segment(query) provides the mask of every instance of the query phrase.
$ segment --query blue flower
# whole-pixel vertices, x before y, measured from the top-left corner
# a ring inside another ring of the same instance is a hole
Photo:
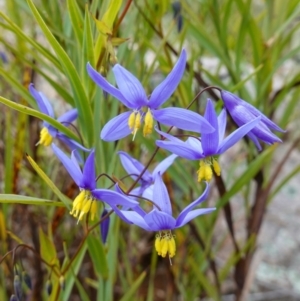
[[[64,134],[60,132],[55,128],[48,123],[49,122],[43,121],[43,127],[40,133],[40,139],[38,143],[45,146],[49,146],[53,142],[53,138],[56,138],[60,140],[64,143],[72,150],[76,149],[80,149],[84,151],[90,151],[89,149],[85,148],[81,145],[75,141],[71,139]],[[47,98],[46,98],[42,92],[39,92],[35,89],[33,84],[29,84],[29,90],[31,94],[35,99],[41,112],[53,118],[55,118],[53,109],[51,104]],[[72,109],[61,116],[56,120],[62,123],[67,125],[72,122],[77,118],[78,114],[77,109]]]
[[[97,201],[101,200],[112,206],[120,205],[129,207],[136,206],[137,202],[128,198],[117,192],[106,189],[96,189],[96,177],[94,159],[94,150],[89,154],[82,171],[75,156],[75,151],[72,152],[71,159],[53,143],[52,146],[53,151],[64,166],[79,188],[80,192],[73,202],[73,210],[69,213],[80,220],[81,220],[85,214],[90,213],[91,220],[93,220],[97,211]]]
[[[212,177],[212,167],[216,174],[220,176],[221,169],[217,161],[214,157],[223,153],[231,147],[256,126],[260,122],[261,118],[260,116],[242,126],[228,136],[224,140],[224,136],[226,128],[227,117],[225,108],[223,109],[218,117],[216,113],[212,101],[208,99],[204,117],[215,129],[215,132],[207,134],[202,134],[200,138],[190,137],[184,142],[177,138],[169,134],[157,130],[161,135],[170,140],[168,141],[160,140],[156,141],[156,145],[164,149],[166,149],[179,156],[191,160],[200,160],[200,167],[198,171],[198,181],[205,179],[206,181],[210,181]]]
[[[166,79],[157,86],[152,93],[149,100],[141,84],[137,78],[124,68],[117,63],[112,70],[114,74],[119,90],[113,86],[88,63],[87,68],[88,73],[92,80],[105,91],[115,97],[131,111],[120,114],[109,121],[104,127],[101,132],[101,139],[108,141],[114,141],[123,138],[131,133],[135,136],[140,127],[144,122],[143,135],[146,136],[152,133],[153,125],[153,120],[169,126],[175,126],[181,129],[199,132],[213,132],[214,130],[211,125],[204,120],[202,116],[189,110],[178,108],[170,108],[158,109],[162,104],[166,102],[176,89],[182,77],[186,63],[186,53],[183,49],[178,61]]]
[[[172,214],[172,209],[170,199],[165,185],[162,180],[160,173],[158,173],[155,178],[153,190],[153,198],[152,200],[154,205],[152,210],[147,214],[139,205],[133,208],[134,211],[121,210],[114,206],[113,208],[118,216],[126,222],[130,224],[134,224],[148,231],[159,231],[158,235],[156,236],[155,245],[156,250],[160,256],[165,257],[168,252],[170,259],[175,255],[176,249],[175,241],[171,231],[175,229],[183,226],[191,220],[200,215],[207,214],[215,210],[215,208],[193,209],[207,198],[209,190],[208,184],[206,182],[206,188],[202,195],[181,211],[177,218],[174,218]]]
[[[272,144],[278,142],[282,142],[282,140],[272,133],[271,130],[282,132],[286,132],[278,126],[257,109],[251,105],[230,92],[222,90],[221,95],[222,99],[227,110],[231,116],[238,126],[241,126],[247,123],[260,116],[261,120],[247,135],[254,143],[259,151],[262,149],[260,144],[258,140],[259,139],[268,144]]]
[[[159,163],[151,174],[147,169],[139,181],[141,186],[133,190],[131,193],[132,194],[142,195],[145,191],[148,188],[152,185],[157,174],[159,173],[162,175],[169,167],[178,156],[173,154],[168,157]],[[118,154],[119,154],[122,165],[126,171],[132,178],[134,180],[136,180],[143,170],[144,170],[145,166],[137,160],[133,158],[125,152],[119,150]]]

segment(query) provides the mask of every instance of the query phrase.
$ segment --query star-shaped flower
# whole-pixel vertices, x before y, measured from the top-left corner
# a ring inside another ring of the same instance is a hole
[[[82,172],[75,155],[75,151],[72,152],[71,159],[53,143],[51,147],[58,158],[67,170],[70,175],[79,188],[80,192],[73,202],[73,210],[69,213],[81,221],[85,214],[90,213],[91,220],[93,220],[97,211],[97,201],[103,201],[112,206],[122,205],[130,208],[139,204],[134,200],[130,199],[115,191],[104,189],[96,189],[96,178],[94,158],[94,149],[89,155],[85,163]]]
[[[104,127],[101,132],[101,139],[108,141],[114,141],[123,138],[131,133],[135,136],[140,127],[144,122],[143,134],[145,136],[152,133],[153,125],[153,120],[169,126],[175,126],[181,129],[191,131],[208,133],[214,131],[213,127],[200,115],[192,111],[180,108],[169,108],[159,109],[159,107],[167,101],[176,89],[182,77],[186,63],[186,53],[184,49],[173,69],[165,79],[153,91],[149,99],[146,94],[144,89],[138,79],[121,65],[117,64],[112,68],[118,88],[113,86],[88,63],[87,68],[88,74],[95,83],[105,91],[115,97],[131,111],[120,114],[109,121]]]
[[[160,173],[158,173],[155,178],[153,190],[153,198],[152,200],[154,204],[153,209],[147,214],[139,205],[133,208],[134,211],[123,210],[113,207],[117,215],[126,222],[130,224],[134,224],[148,231],[159,231],[158,235],[156,236],[155,247],[158,254],[165,258],[168,252],[170,259],[175,255],[176,249],[175,241],[171,231],[175,229],[183,226],[191,220],[200,215],[207,214],[215,210],[217,208],[193,209],[207,198],[209,190],[208,184],[206,182],[206,188],[202,195],[181,211],[177,218],[173,218],[171,204],[167,189],[162,180]]]
[[[169,167],[178,156],[173,154],[169,156],[158,164],[154,169],[151,174],[147,169],[139,181],[141,186],[133,190],[131,193],[132,194],[142,195],[145,191],[148,188],[152,185],[157,174],[159,173],[162,175]],[[139,175],[144,170],[145,166],[137,160],[131,157],[130,155],[123,151],[118,152],[122,165],[130,177],[131,176],[133,180],[136,180]]]
[[[53,138],[56,138],[60,140],[64,143],[72,150],[76,149],[80,149],[84,151],[91,151],[84,147],[75,141],[71,139],[64,134],[60,132],[46,121],[43,122],[43,127],[40,133],[40,139],[38,143],[45,146],[49,146],[53,142]],[[31,94],[35,99],[41,112],[53,118],[55,118],[53,109],[51,104],[42,92],[40,92],[35,89],[33,84],[29,84],[29,90]],[[63,124],[68,125],[76,119],[78,115],[77,109],[72,109],[60,116],[57,120],[58,121]]]
[[[231,116],[238,126],[241,126],[247,123],[260,116],[261,120],[247,135],[254,143],[259,151],[262,149],[260,144],[258,140],[259,139],[267,144],[272,144],[278,142],[282,142],[282,140],[272,133],[271,130],[282,132],[286,132],[278,126],[262,113],[257,109],[245,101],[241,99],[235,95],[222,89],[221,94],[222,99],[227,110]]]
[[[190,137],[185,142],[169,134],[157,130],[161,135],[170,141],[160,140],[156,141],[156,145],[164,149],[166,149],[179,156],[191,160],[200,160],[200,167],[198,171],[198,181],[205,179],[206,181],[210,181],[212,177],[212,166],[217,175],[220,175],[221,169],[217,161],[214,157],[223,153],[231,147],[256,126],[260,122],[261,118],[260,116],[242,126],[228,136],[224,140],[227,118],[225,109],[223,109],[218,117],[217,115],[211,100],[208,99],[204,117],[215,129],[215,132],[207,134],[202,134],[200,138]]]

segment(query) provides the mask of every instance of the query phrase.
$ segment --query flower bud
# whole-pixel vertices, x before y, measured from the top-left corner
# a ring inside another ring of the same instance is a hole
[[[19,301],[17,297],[15,297],[17,296],[13,294],[12,296],[11,294],[10,301]]]
[[[15,275],[14,280],[14,289],[17,299],[20,300],[22,299],[22,284],[21,279],[19,275]]]
[[[100,224],[100,228],[101,236],[103,244],[105,244],[105,242],[106,242],[109,229],[110,219],[110,217],[108,217]],[[102,219],[106,214],[107,216],[108,211],[105,209],[104,209],[102,214],[101,217]]]
[[[50,296],[52,292],[52,287],[53,289],[52,282],[49,280],[47,280],[46,285],[47,294]]]
[[[30,276],[24,271],[22,273],[22,278],[26,285],[31,291],[32,289],[32,284]]]
[[[59,279],[59,282],[61,290],[64,290],[65,288],[65,279],[63,275],[61,275]]]

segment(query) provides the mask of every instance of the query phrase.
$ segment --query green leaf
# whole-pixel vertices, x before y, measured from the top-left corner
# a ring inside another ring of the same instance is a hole
[[[53,55],[53,54],[44,47],[38,43],[33,39],[29,37],[29,35],[25,33],[12,21],[3,13],[0,10],[0,15],[10,26],[10,30],[14,32],[17,36],[30,43],[34,48],[36,50],[39,52],[46,58],[57,68],[62,71],[61,65],[60,65],[58,61]],[[0,26],[5,27],[5,25],[4,24],[0,22]]]
[[[64,274],[65,280],[65,288],[63,292],[61,300],[65,301],[69,301],[70,299],[70,295],[72,291],[74,284],[76,276],[80,270],[80,268],[82,265],[83,260],[86,253],[87,247],[87,243],[85,242],[74,260],[71,265],[68,271]],[[67,265],[67,261],[63,264]]]
[[[46,235],[41,228],[39,228],[39,232],[40,248],[40,253],[43,259],[46,261],[50,264],[56,265],[59,269],[59,260],[58,260],[56,251],[55,247],[53,243],[47,235],[46,237]]]
[[[46,183],[50,188],[63,203],[69,210],[70,208],[71,202],[72,201],[63,194],[60,191],[56,186],[51,180],[43,171],[31,157],[28,154],[26,155],[27,159],[31,165],[38,174]]]
[[[134,282],[130,287],[126,293],[120,300],[121,301],[129,301],[133,300],[133,297],[136,296],[136,292],[144,280],[147,274],[146,271],[145,271],[140,274],[140,275]]]
[[[87,239],[88,249],[91,258],[93,262],[93,266],[97,274],[102,276],[103,278],[107,278],[108,276],[108,268],[106,258],[106,256],[102,242],[100,241],[100,237],[96,238],[95,236],[90,235]]]
[[[0,203],[18,204],[37,205],[48,206],[52,206],[65,207],[64,203],[51,200],[44,199],[33,197],[25,196],[21,195],[9,194],[0,194]]]
[[[113,24],[122,4],[122,0],[115,0],[109,2],[109,6],[102,19],[102,21],[108,28],[112,29]]]
[[[82,46],[83,38],[83,18],[82,16],[76,0],[67,0],[68,10],[72,24],[73,29],[75,33],[76,38],[80,45]]]

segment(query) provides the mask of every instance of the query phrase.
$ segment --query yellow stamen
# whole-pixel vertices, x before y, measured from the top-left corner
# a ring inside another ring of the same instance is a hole
[[[72,215],[76,218],[78,218],[78,221],[82,220],[85,214],[89,213],[90,211],[90,219],[93,221],[97,212],[97,202],[93,197],[90,191],[88,190],[82,190],[78,196],[75,199],[73,203],[73,207],[70,213]]]
[[[161,236],[159,235],[157,235],[155,241],[155,248],[159,256],[160,254],[161,256],[161,246],[162,248],[161,241]]]
[[[201,159],[200,164],[200,166],[198,172],[197,170],[198,176],[198,182],[201,182],[205,177],[205,172],[204,163]]]
[[[132,131],[133,137],[133,141],[134,139],[136,134],[141,125],[141,116],[140,112],[132,112],[129,117],[128,121],[128,125],[130,129]]]
[[[169,258],[171,258],[175,256],[176,250],[176,246],[174,238],[171,232],[172,231],[168,231],[163,234],[161,234],[161,233],[156,236],[155,244],[155,248],[159,256],[166,257],[167,254],[169,254]]]
[[[53,141],[53,137],[50,135],[48,129],[45,127],[43,127],[40,133],[40,139],[38,143],[37,144],[37,145],[40,144],[45,146],[49,146],[52,142]]]
[[[211,165],[205,161],[203,160],[200,161],[200,166],[198,172],[197,170],[198,176],[198,182],[199,182],[204,179],[205,181],[209,182],[212,178],[212,172]]]
[[[214,172],[219,176],[220,176],[221,172],[221,168],[217,160],[213,159],[212,158]]]
[[[93,200],[90,211],[90,219],[93,221],[96,215],[98,210],[97,201]]]
[[[129,117],[128,121],[128,125],[131,130],[133,131],[135,123],[135,112],[132,112]]]
[[[153,118],[150,110],[148,107],[148,110],[145,116],[144,122],[143,135],[144,137],[147,136],[147,135],[152,133],[153,125]]]
[[[205,179],[207,182],[211,181],[213,173],[212,170],[211,166],[208,164],[206,164],[205,167]]]

